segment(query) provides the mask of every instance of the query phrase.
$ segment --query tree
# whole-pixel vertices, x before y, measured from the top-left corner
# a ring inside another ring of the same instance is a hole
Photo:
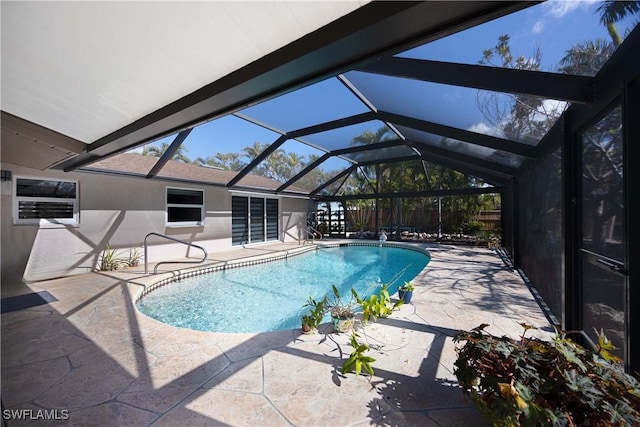
[[[535,96],[523,94],[508,94],[492,92],[478,91],[477,103],[479,108],[487,120],[494,126],[496,134],[515,141],[533,143],[537,143],[546,133],[555,122],[562,112],[558,107],[558,103],[546,103],[544,99]],[[496,46],[483,52],[483,57],[478,61],[482,65],[488,65],[530,71],[540,71],[542,55],[540,49],[536,48],[530,58],[520,54],[515,58],[510,49],[510,35],[501,35]]]
[[[250,163],[254,160],[267,148],[268,144],[264,144],[259,142],[253,142],[255,143],[251,146],[246,147],[243,149],[243,153],[244,151],[246,157],[248,157]]]
[[[160,146],[150,144],[143,147],[142,155],[146,156],[155,157],[161,157],[167,150],[169,148],[170,144],[166,142],[162,142]],[[191,160],[186,155],[187,150],[184,146],[180,146],[170,160],[173,160],[185,163],[191,163]]]
[[[381,126],[376,132],[366,131],[352,139],[351,144],[354,145],[374,145],[383,141],[391,138],[395,135],[388,126]],[[382,185],[381,181],[382,175],[382,170],[383,166],[377,163],[374,167],[368,166],[361,168],[366,178],[371,182],[372,182],[377,192],[382,191]],[[363,181],[362,181],[362,184],[369,185]]]
[[[629,15],[640,13],[640,1],[635,0],[635,1],[628,0],[626,1],[604,1],[597,9],[600,14],[601,23],[604,25],[615,23]]]
[[[237,171],[241,170],[246,164],[240,160],[241,154],[239,153],[218,153],[212,157],[202,158],[200,157],[193,161],[194,164],[216,167],[226,170]]]
[[[297,187],[300,187],[309,191],[313,191],[327,181],[331,176],[335,176],[340,171],[335,171],[325,172],[321,167],[317,167],[310,171],[293,184]],[[303,168],[313,163],[321,157],[315,154],[310,154],[307,161],[302,165],[302,169]]]
[[[571,74],[589,76],[594,76],[601,68],[608,59],[614,52],[616,47],[615,43],[610,43],[602,39],[597,39],[577,44],[570,48],[560,62],[559,71],[567,74]]]

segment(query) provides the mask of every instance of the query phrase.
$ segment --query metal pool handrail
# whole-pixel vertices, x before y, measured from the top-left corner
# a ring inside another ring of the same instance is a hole
[[[311,226],[308,226],[307,229],[311,231],[315,238],[316,232],[319,237],[319,238],[317,239],[322,240],[323,235],[320,231],[315,228]]]
[[[154,273],[152,274],[157,274],[157,269],[161,264],[178,263],[183,263],[198,264],[202,263],[206,260],[208,255],[206,249],[200,246],[165,235],[153,232],[151,232],[145,236],[144,243],[144,254],[145,270],[145,274],[148,274],[147,238],[153,235],[160,237],[179,243],[189,246],[197,248],[203,251],[204,255],[203,259],[198,261],[165,261],[157,263],[154,269]]]
[[[318,230],[313,227],[309,226],[308,227],[299,229],[304,233],[306,233],[306,238],[300,239],[298,239],[299,243],[299,244],[303,244],[305,241],[309,241],[309,239],[312,243],[314,242],[316,237],[316,232],[318,236],[319,234],[319,240],[321,240],[323,236],[322,235]]]

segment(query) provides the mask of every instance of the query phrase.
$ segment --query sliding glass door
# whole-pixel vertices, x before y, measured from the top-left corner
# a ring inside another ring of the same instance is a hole
[[[278,240],[279,238],[279,203],[278,199],[269,199],[261,197],[254,197],[232,196],[232,246]]]

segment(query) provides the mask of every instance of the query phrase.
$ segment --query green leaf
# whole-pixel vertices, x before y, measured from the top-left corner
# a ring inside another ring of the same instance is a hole
[[[336,286],[334,285],[332,285],[332,290],[334,295],[336,299],[340,299],[340,294]]]
[[[359,296],[357,292],[354,288],[351,288],[351,292],[354,299],[360,304],[362,303],[362,299]]]
[[[363,366],[366,371],[371,375],[374,375],[374,370],[369,363],[364,363]]]
[[[355,363],[355,358],[349,358],[345,364],[343,365],[342,372],[344,374],[351,372],[353,370]]]
[[[556,349],[564,356],[566,360],[578,366],[581,369],[584,373],[587,369],[584,363],[580,360],[575,352],[575,346],[567,345],[567,342],[556,342]]]

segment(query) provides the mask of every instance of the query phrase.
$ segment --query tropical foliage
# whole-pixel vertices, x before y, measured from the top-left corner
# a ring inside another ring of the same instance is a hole
[[[595,352],[582,347],[569,339],[564,332],[557,331],[551,342],[525,336],[531,325],[522,324],[524,332],[518,341],[505,336],[499,337],[484,332],[486,323],[470,331],[462,331],[455,336],[454,343],[465,343],[456,349],[458,357],[455,363],[455,374],[464,393],[472,399],[482,413],[496,426],[625,426],[640,425],[640,383],[633,377],[624,373],[619,365],[620,361],[614,354],[615,349],[611,343],[602,333],[598,334],[598,345]]]
[[[119,252],[111,248],[108,242],[100,257],[99,270],[104,271],[114,271],[120,268],[133,267],[137,266],[142,258],[142,255],[139,248],[130,248],[127,253]]]
[[[359,335],[353,331],[350,344],[352,345],[353,351],[348,359],[343,366],[342,370],[342,374],[353,372],[357,375],[360,375],[363,370],[370,375],[374,375],[374,370],[371,363],[376,362],[374,358],[365,354],[369,350],[369,346],[365,343],[358,341]]]
[[[497,94],[493,92],[478,92],[478,105],[487,120],[494,128],[495,133],[508,139],[525,142],[539,140],[550,128],[562,113],[567,104],[563,102],[552,101],[529,95],[515,94]],[[600,20],[607,28],[611,40],[597,39],[576,44],[567,50],[557,67],[557,71],[562,73],[589,76],[594,76],[622,42],[622,39],[614,24],[626,16],[640,13],[640,1],[605,1],[598,8]],[[484,51],[479,64],[522,70],[541,71],[542,52],[537,47],[530,56],[512,54],[510,43],[510,35],[500,35],[495,46]]]
[[[316,329],[322,322],[325,312],[325,305],[327,302],[327,298],[325,297],[321,300],[316,300],[310,296],[307,303],[302,307],[309,307],[308,313],[302,316],[301,320],[303,329],[307,328],[310,330]]]
[[[378,318],[386,318],[397,308],[405,302],[401,299],[392,304],[390,296],[388,291],[389,285],[385,284],[381,288],[377,294],[373,294],[366,298],[362,298],[353,290],[357,303],[360,304],[363,310],[363,318],[365,322],[367,322],[372,319],[376,322]]]

